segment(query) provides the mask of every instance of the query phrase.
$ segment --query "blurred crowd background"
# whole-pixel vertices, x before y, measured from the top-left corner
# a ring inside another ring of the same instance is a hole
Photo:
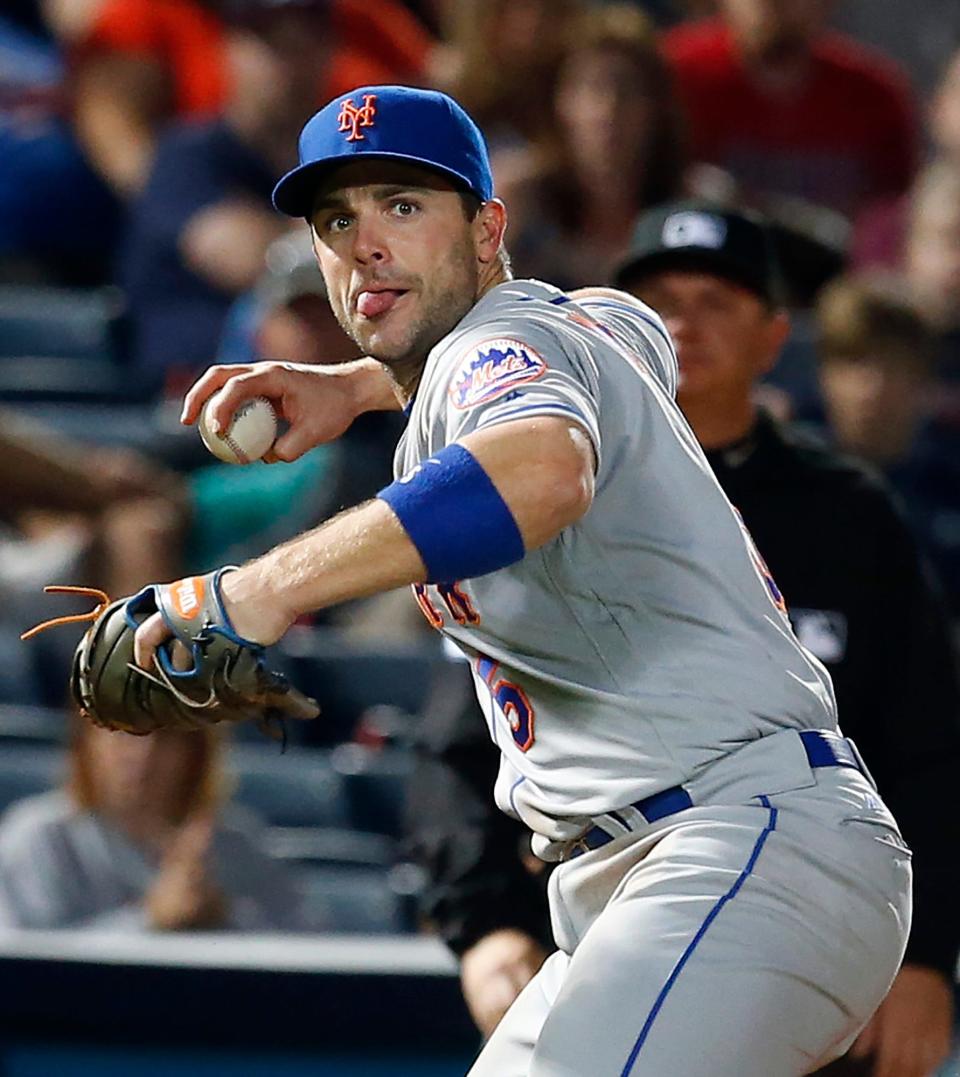
[[[63,607],[40,594],[44,583],[84,583],[118,594],[256,554],[388,482],[395,417],[367,416],[342,441],[283,467],[215,465],[193,432],[177,425],[181,393],[209,363],[275,359],[328,364],[357,354],[331,317],[305,228],[274,213],[268,198],[275,179],[294,164],[299,127],[327,99],[361,84],[388,82],[435,86],[454,94],[479,122],[488,139],[515,272],[567,287],[607,283],[627,254],[637,214],[665,200],[691,195],[764,213],[775,234],[793,326],[780,362],[757,390],[765,407],[884,473],[900,497],[955,619],[960,617],[960,7],[949,0],[408,0],[6,0],[0,8],[0,810],[12,805],[0,826],[0,924],[37,927],[107,924],[129,930],[200,928],[418,932],[420,875],[402,856],[402,805],[417,717],[442,699],[447,658],[406,594],[346,607],[294,627],[277,659],[325,708],[321,720],[291,732],[286,754],[251,730],[234,736],[119,743],[66,718],[65,679],[75,635],[65,629],[22,645],[18,632]],[[80,848],[88,884],[65,883],[63,901],[52,900],[49,878],[78,870]]]

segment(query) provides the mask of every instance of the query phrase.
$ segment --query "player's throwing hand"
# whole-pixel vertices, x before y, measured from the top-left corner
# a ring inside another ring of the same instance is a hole
[[[399,406],[389,377],[380,365],[372,360],[362,359],[354,362],[324,367],[270,361],[250,364],[212,366],[203,374],[186,394],[180,421],[189,426],[197,420],[207,400],[216,395],[209,416],[219,429],[226,429],[237,409],[246,402],[263,396],[271,401],[278,415],[288,426],[265,457],[268,462],[293,461],[311,449],[338,438],[360,413],[369,410],[397,410]]]

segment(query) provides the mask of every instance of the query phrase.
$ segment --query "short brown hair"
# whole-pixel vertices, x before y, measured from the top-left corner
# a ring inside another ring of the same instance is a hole
[[[823,289],[817,299],[815,310],[819,339],[819,358],[822,363],[837,359],[859,359],[881,350],[886,354],[894,354],[923,367],[931,367],[935,353],[933,333],[914,305],[904,297],[906,286],[895,279],[862,274],[848,274],[837,278]]]

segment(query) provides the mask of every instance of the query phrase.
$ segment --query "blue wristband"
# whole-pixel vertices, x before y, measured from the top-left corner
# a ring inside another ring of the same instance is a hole
[[[461,445],[451,444],[416,467],[412,472],[381,490],[377,496],[391,507],[416,547],[427,569],[427,582],[447,583],[484,575],[521,560],[525,553],[522,537],[512,514],[487,474],[469,451]]]

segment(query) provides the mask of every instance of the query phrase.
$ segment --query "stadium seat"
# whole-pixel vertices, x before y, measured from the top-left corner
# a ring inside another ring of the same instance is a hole
[[[343,744],[334,749],[331,757],[333,768],[342,777],[348,809],[350,825],[359,830],[399,837],[402,831],[406,788],[412,765],[412,758],[407,751],[395,749],[373,749],[357,744]]]
[[[22,704],[10,704],[0,703],[0,747],[9,743],[15,745],[19,744],[58,745],[66,741],[69,724],[67,714],[62,709]]]
[[[267,847],[271,855],[289,862],[311,865],[333,865],[388,868],[396,861],[397,853],[396,843],[385,835],[361,832],[350,828],[322,827],[284,827],[274,826],[269,829],[267,836]]]
[[[36,356],[86,361],[91,360],[115,361],[119,359],[119,327],[124,304],[121,293],[112,287],[85,290],[21,285],[2,285],[0,289],[0,359]]]
[[[318,700],[323,713],[321,722],[307,724],[296,733],[312,743],[332,744],[350,738],[357,720],[366,710],[387,704],[412,716],[419,712],[429,692],[436,668],[443,660],[442,652],[432,639],[407,646],[358,644],[344,640],[341,631],[324,628],[307,628],[297,626],[280,644],[284,666],[297,686]]]
[[[332,768],[327,753],[317,750],[281,752],[276,744],[268,741],[260,746],[235,745],[228,756],[228,766],[236,779],[235,798],[237,802],[254,810],[270,825],[284,827],[339,827],[347,824],[348,816],[342,778]]]
[[[406,864],[393,869],[324,866],[309,868],[304,873],[305,896],[308,908],[324,930],[334,932],[388,934],[416,932],[415,903],[408,884]]]
[[[18,628],[5,623],[0,625],[0,704],[6,704],[36,701],[38,692],[37,677],[32,653],[20,642]]]
[[[35,745],[5,745],[0,752],[0,812],[16,801],[54,788],[60,781],[63,773],[64,759],[63,752],[55,748]]]

